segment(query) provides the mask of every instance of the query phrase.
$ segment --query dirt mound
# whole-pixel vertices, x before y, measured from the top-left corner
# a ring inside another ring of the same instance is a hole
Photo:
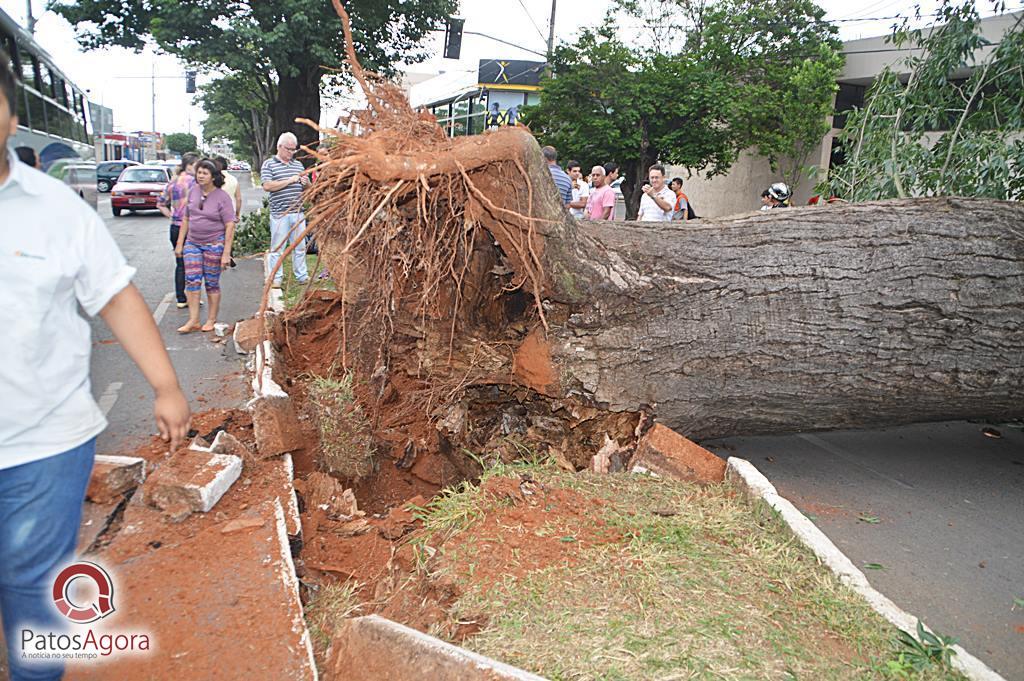
[[[607,525],[600,517],[599,509],[608,503],[602,500],[586,497],[568,489],[553,488],[526,478],[494,477],[484,482],[481,487],[481,497],[486,500],[482,517],[469,528],[445,543],[446,565],[466,587],[483,591],[499,587],[508,580],[518,580],[532,572],[550,567],[576,565],[583,550],[599,545],[621,541],[620,533]],[[473,560],[465,562],[458,559],[470,552]]]

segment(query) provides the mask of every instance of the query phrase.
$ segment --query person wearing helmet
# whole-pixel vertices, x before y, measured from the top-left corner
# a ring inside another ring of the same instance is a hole
[[[767,206],[769,209],[782,208],[786,208],[790,206],[789,201],[791,197],[792,193],[787,184],[783,182],[778,182],[771,185],[766,191],[768,201]]]

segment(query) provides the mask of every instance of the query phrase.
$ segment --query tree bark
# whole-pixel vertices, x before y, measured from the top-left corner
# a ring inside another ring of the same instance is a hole
[[[319,121],[321,112],[320,83],[322,73],[318,68],[312,67],[301,71],[298,76],[280,75],[277,90],[277,97],[273,110],[274,137],[286,131],[291,131],[297,136],[300,145],[308,145],[315,149],[319,140],[319,133],[308,126],[294,122],[299,118],[306,118],[313,121]]]
[[[534,217],[532,222],[515,218],[482,200],[475,205],[475,218],[486,226],[517,270],[511,239],[530,231],[544,274],[542,285],[549,329],[538,327],[521,343],[513,371],[516,381],[552,398],[575,398],[612,411],[652,410],[667,425],[691,437],[868,427],[944,419],[1024,416],[1024,207],[1017,203],[978,199],[928,198],[759,212],[689,223],[577,222],[566,213],[530,135],[518,131],[522,165],[530,178],[532,203],[502,206]],[[509,196],[496,176],[482,169],[471,177],[484,197]]]

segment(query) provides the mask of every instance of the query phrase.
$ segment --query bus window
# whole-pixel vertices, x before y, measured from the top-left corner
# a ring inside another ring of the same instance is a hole
[[[26,92],[23,84],[19,82],[16,85],[16,115],[18,116],[20,124],[25,126],[31,128],[31,123],[29,114],[27,109],[26,98]]]

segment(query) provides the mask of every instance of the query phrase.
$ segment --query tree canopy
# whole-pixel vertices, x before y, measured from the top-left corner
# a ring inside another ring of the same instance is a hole
[[[884,69],[867,93],[863,107],[850,112],[839,142],[845,153],[845,162],[832,170],[828,188],[837,195],[855,201],[913,196],[956,195],[1019,200],[1024,197],[1024,101],[1024,15],[1018,17],[1009,30],[994,44],[983,37],[975,1],[967,0],[944,0],[932,31],[908,30],[906,25],[896,28],[890,40],[896,48],[914,44],[922,48],[893,68]]]
[[[345,75],[344,41],[338,17],[328,0],[240,0],[230,3],[207,0],[123,0],[114,8],[103,0],[58,0],[53,9],[76,27],[77,40],[88,49],[114,45],[140,50],[151,39],[158,48],[176,56],[190,64],[209,71],[243,74],[271,103],[276,131],[292,128],[302,141],[314,140],[317,134],[292,122],[298,116],[319,120],[321,79],[328,74]],[[345,4],[350,15],[356,52],[365,67],[390,75],[399,63],[414,63],[426,57],[421,41],[455,8],[454,0],[348,0]]]
[[[590,165],[614,160],[622,165],[628,216],[635,215],[647,169],[656,162],[680,165],[709,176],[726,173],[742,149],[756,147],[775,164],[784,159],[795,159],[783,171],[791,176],[802,171],[802,159],[825,135],[842,58],[834,28],[823,20],[824,11],[809,0],[723,0],[717,3],[664,0],[627,4],[627,10],[655,26],[651,41],[628,45],[619,35],[617,20],[612,16],[596,30],[584,30],[576,43],[557,48],[540,104],[525,111],[526,121],[545,143],[553,144],[564,157],[573,156]]]
[[[200,87],[199,101],[207,113],[203,126],[203,137],[208,141],[219,138],[226,139],[232,146],[237,156],[248,158],[255,166],[273,152],[272,100],[255,82],[250,74],[229,74]]]
[[[196,151],[198,147],[196,136],[189,133],[172,133],[165,136],[164,143],[168,150],[180,154]]]

